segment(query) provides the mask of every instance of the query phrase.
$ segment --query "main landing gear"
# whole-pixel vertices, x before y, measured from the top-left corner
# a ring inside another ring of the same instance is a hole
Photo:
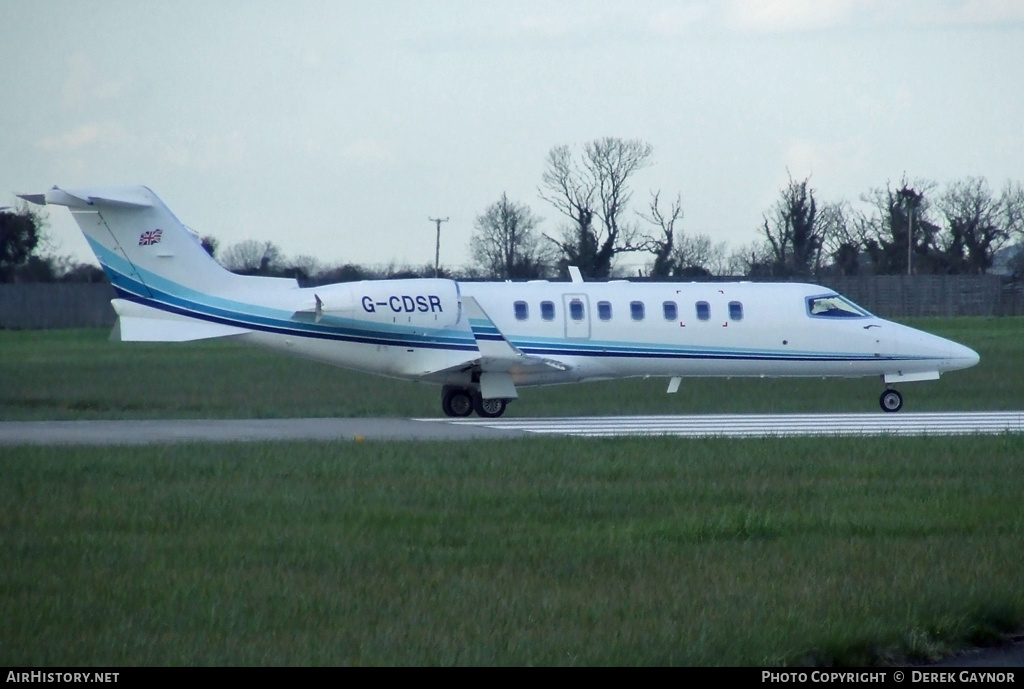
[[[879,401],[881,408],[884,412],[894,413],[900,411],[903,405],[903,396],[896,389],[888,388],[880,396]]]
[[[445,386],[442,391],[442,409],[445,415],[451,417],[467,417],[475,411],[479,417],[492,418],[500,417],[505,411],[508,402],[504,399],[483,399],[478,390],[449,386]]]

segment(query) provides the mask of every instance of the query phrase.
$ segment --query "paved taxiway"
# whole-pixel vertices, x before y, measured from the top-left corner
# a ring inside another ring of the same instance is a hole
[[[458,440],[517,437],[525,434],[521,431],[421,422],[404,419],[378,419],[370,418],[348,419],[319,418],[314,419],[190,420],[124,420],[13,422],[0,422],[0,445],[40,444],[45,445],[131,445],[188,442],[242,442],[288,440],[330,441],[335,440]]]
[[[548,435],[565,435],[601,437],[639,435],[753,437],[823,435],[950,435],[980,433],[993,434],[1024,432],[1024,411],[1001,412],[742,415],[636,416],[478,419],[382,419],[378,418],[336,419],[178,420],[0,422],[0,445],[97,445],[286,440],[439,440],[443,441],[491,439]]]

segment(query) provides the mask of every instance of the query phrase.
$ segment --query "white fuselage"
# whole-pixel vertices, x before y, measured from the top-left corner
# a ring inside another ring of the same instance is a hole
[[[816,285],[788,283],[655,283],[616,281],[605,283],[534,282],[522,283],[454,282],[443,280],[361,282],[302,290],[306,304],[314,301],[310,294],[339,294],[346,308],[330,311],[332,299],[324,295],[325,313],[320,323],[328,325],[333,312],[350,324],[363,320],[369,329],[382,327],[421,334],[424,340],[451,341],[451,348],[428,341],[369,342],[323,339],[258,332],[243,338],[258,344],[342,366],[398,377],[424,379],[443,384],[463,384],[470,380],[471,370],[458,370],[458,363],[474,358],[472,330],[458,300],[473,296],[503,336],[522,353],[565,363],[565,371],[545,367],[518,370],[511,375],[517,386],[639,376],[878,376],[907,377],[964,368],[978,362],[975,352],[948,340],[869,315],[858,317],[820,317],[808,313],[807,298],[835,293]]]

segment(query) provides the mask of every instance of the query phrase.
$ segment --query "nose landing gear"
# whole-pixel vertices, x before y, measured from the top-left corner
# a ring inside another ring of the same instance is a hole
[[[881,408],[884,412],[893,413],[900,411],[903,405],[903,397],[901,393],[894,389],[890,388],[884,391],[880,396],[879,401]]]

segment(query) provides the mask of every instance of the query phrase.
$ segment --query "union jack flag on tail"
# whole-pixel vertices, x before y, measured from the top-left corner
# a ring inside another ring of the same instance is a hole
[[[151,231],[147,231],[141,234],[139,238],[139,246],[153,245],[159,243],[162,237],[162,229],[156,229]]]

